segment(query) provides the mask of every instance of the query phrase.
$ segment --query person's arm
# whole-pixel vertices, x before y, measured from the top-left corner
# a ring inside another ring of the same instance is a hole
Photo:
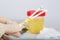
[[[4,26],[5,27],[8,29],[6,30],[4,35],[9,34],[7,36],[11,35],[16,37],[20,37],[23,33],[26,32],[27,30],[26,28],[23,28],[23,29],[19,26],[19,24],[17,24],[16,22],[14,22],[8,19],[3,17],[0,17],[0,23],[3,23],[5,26]],[[4,37],[4,36],[2,36],[3,37],[3,40],[6,36]],[[2,26],[3,26],[3,25]],[[22,26],[23,27],[23,26]],[[21,30],[22,29],[22,30]],[[20,30],[21,30],[21,31]]]
[[[15,23],[13,21],[4,17],[1,17],[0,15],[0,23],[7,24]]]

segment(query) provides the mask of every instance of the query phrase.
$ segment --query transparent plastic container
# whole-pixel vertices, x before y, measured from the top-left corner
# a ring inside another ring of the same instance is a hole
[[[33,19],[32,18],[28,18],[27,22],[28,20],[29,22],[30,23],[28,28],[28,32],[35,34],[39,34],[40,32],[44,27],[44,17],[46,13],[45,11],[44,13],[43,13],[37,17]],[[28,17],[31,16],[31,13],[32,15],[35,10],[29,10],[28,12],[27,10],[27,15]],[[34,16],[42,11],[41,9],[40,11],[35,14]]]

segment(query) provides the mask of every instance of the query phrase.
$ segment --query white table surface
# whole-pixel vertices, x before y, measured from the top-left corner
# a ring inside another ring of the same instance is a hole
[[[52,28],[47,28],[45,27],[41,32],[41,33],[37,35],[35,34],[31,34],[27,32],[22,35],[20,35],[22,36],[18,38],[10,36],[11,39],[59,39],[60,37],[60,33],[54,29]]]

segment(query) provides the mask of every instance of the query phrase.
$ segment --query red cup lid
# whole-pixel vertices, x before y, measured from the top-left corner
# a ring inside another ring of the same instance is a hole
[[[31,16],[36,10],[30,10],[28,11],[27,12],[27,16]],[[45,12],[40,15],[38,16],[45,16],[46,12]],[[41,10],[37,12],[34,16],[40,13],[42,10]]]

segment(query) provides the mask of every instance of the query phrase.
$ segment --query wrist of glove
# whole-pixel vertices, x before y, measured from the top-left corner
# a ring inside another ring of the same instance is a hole
[[[0,23],[0,37],[5,33],[12,34],[16,32],[19,32],[20,30],[20,26],[17,24],[4,24]]]

